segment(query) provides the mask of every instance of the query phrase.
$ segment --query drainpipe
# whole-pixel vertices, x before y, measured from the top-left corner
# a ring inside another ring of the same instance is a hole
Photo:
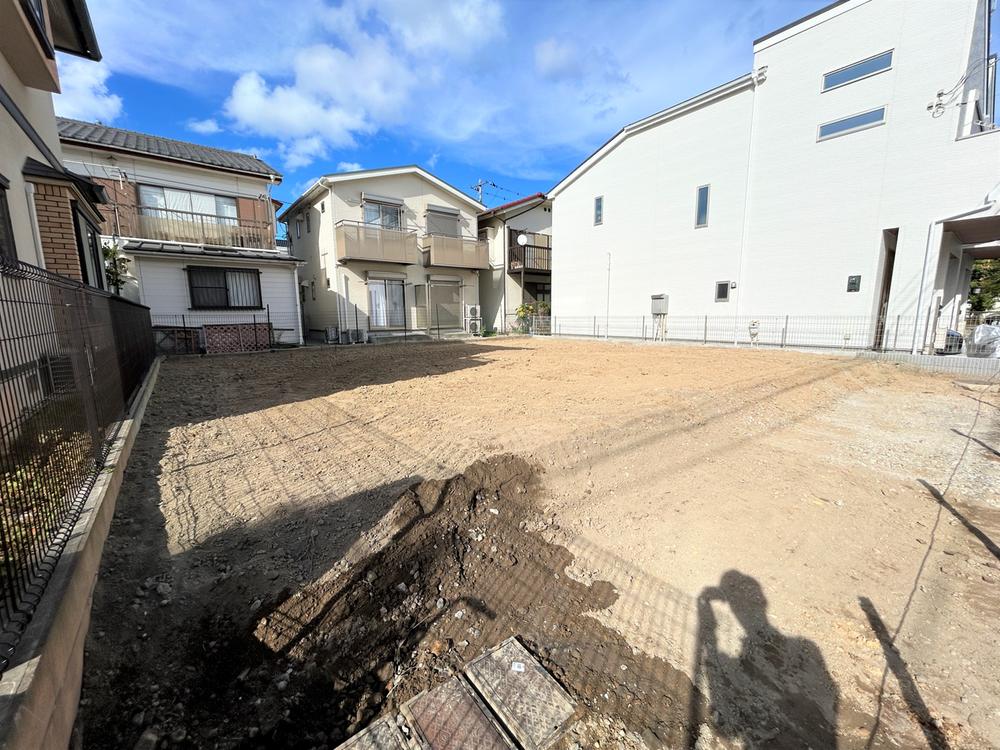
[[[29,218],[36,260],[36,265],[42,268],[46,267],[44,258],[44,254],[40,238],[40,232],[38,224],[37,213],[35,201],[35,184],[25,181],[24,186],[26,195]]]
[[[988,210],[996,205],[996,199],[989,200],[982,206],[930,222],[928,228],[925,252],[922,268],[914,320],[914,328],[911,347],[911,355],[919,354],[918,349],[922,349],[926,345],[927,329],[931,318],[929,314],[925,327],[923,339],[918,348],[917,335],[922,308],[924,292],[932,241],[936,225],[949,221],[962,218]],[[993,197],[991,192],[988,198]]]

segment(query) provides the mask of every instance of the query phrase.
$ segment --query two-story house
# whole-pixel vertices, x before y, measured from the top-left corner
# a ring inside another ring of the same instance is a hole
[[[412,332],[439,332],[478,331],[482,321],[479,309],[479,273],[489,268],[488,246],[478,238],[477,216],[485,206],[418,166],[406,166],[324,175],[281,213],[279,220],[285,223],[293,255],[306,263],[301,273],[303,315],[307,331],[328,341],[356,342],[387,338]]]
[[[813,332],[802,344],[939,351],[968,293],[971,265],[977,258],[1000,257],[1000,138],[996,120],[996,61],[990,34],[997,21],[994,0],[910,3],[893,0],[841,0],[752,42],[753,69],[745,75],[624,127],[552,189],[554,234],[562,248],[572,249],[553,258],[553,298],[557,318],[598,316],[650,316],[652,295],[664,295],[655,309],[668,313],[671,334],[688,326],[693,337],[731,341],[747,336],[747,319],[761,319],[759,341],[782,342],[787,316],[813,319]],[[711,320],[726,318],[714,335]]]
[[[481,274],[480,297],[484,329],[502,333],[523,328],[523,320],[518,320],[517,311],[521,305],[533,305],[536,315],[551,306],[552,234],[551,203],[543,194],[539,193],[486,210],[479,215],[479,237],[488,243],[490,263],[490,270]]]
[[[57,123],[67,168],[103,186],[109,201],[101,207],[103,242],[116,245],[128,260],[129,279],[120,291],[149,307],[159,343],[165,350],[221,352],[265,349],[276,344],[302,343],[296,260],[277,244],[274,203],[270,194],[282,175],[254,156],[61,117]]]

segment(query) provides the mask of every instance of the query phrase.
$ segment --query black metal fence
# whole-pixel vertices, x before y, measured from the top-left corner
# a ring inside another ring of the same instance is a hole
[[[42,593],[117,432],[117,427],[155,357],[148,308],[30,265],[0,258],[0,669],[4,668]]]

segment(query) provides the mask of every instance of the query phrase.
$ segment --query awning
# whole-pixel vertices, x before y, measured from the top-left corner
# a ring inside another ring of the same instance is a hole
[[[405,280],[407,277],[405,273],[388,271],[376,271],[370,270],[366,272],[366,279],[380,279],[401,280]]]
[[[461,283],[463,279],[459,276],[445,275],[429,275],[428,280],[432,282],[457,283]]]
[[[943,231],[953,233],[964,244],[979,244],[1000,241],[1000,215],[994,215],[964,218],[944,222],[942,226]]]

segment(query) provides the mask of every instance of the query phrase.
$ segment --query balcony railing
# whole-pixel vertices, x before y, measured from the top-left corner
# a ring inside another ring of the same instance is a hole
[[[487,242],[471,238],[430,234],[423,236],[424,266],[435,266],[474,269],[489,269],[489,254]]]
[[[512,272],[551,273],[552,251],[552,239],[550,235],[520,231],[522,230],[510,229],[508,247],[508,268]],[[528,239],[525,245],[518,244],[518,237],[524,235]]]
[[[342,220],[335,224],[336,236],[336,255],[338,260],[366,260],[405,264],[414,264],[418,263],[417,246],[417,235],[412,231],[383,228],[378,225]]]
[[[119,236],[131,238],[271,250],[276,249],[273,227],[269,222],[239,217],[231,217],[163,208],[118,206],[110,220],[113,232]]]

